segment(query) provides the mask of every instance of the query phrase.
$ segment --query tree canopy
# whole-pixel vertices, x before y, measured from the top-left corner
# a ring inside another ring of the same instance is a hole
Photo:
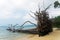
[[[59,1],[55,1],[54,4],[54,8],[60,7],[60,5]]]

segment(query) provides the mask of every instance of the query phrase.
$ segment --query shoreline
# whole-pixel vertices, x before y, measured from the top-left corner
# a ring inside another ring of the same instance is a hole
[[[57,28],[55,28],[52,30],[54,31],[45,36],[38,37],[38,35],[34,34],[29,34],[24,37],[15,39],[16,40],[60,40],[60,30],[57,30]]]

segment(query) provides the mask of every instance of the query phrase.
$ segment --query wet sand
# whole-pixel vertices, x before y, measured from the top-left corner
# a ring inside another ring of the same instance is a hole
[[[38,35],[34,35],[30,34],[25,36],[25,37],[14,39],[17,40],[60,40],[60,30],[57,30],[55,27],[53,31],[54,32],[52,32],[49,34],[45,36],[38,37]]]

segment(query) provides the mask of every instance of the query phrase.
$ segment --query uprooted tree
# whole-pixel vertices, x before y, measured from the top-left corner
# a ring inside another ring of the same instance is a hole
[[[52,22],[49,17],[49,14],[45,11],[52,5],[50,4],[46,9],[40,12],[40,10],[39,8],[39,12],[36,13],[38,14],[37,17],[38,19],[37,22],[38,31],[39,33],[38,32],[39,36],[43,36],[47,34],[48,34],[53,31],[52,28]]]
[[[49,9],[51,5],[51,4],[44,10],[41,11],[40,8],[38,9],[39,10],[34,13],[34,12],[32,12],[35,15],[35,17],[30,14],[28,14],[37,21],[37,24],[30,22],[30,21],[27,21],[23,23],[20,27],[22,27],[20,28],[22,30],[24,27],[23,26],[26,23],[28,22],[35,25],[37,28],[35,30],[37,30],[39,36],[43,36],[48,34],[54,30],[52,29],[52,22],[51,19],[49,18],[49,15],[47,11],[47,9]],[[54,2],[54,8],[56,8],[60,6],[60,3],[57,1]],[[11,25],[11,27],[13,27],[13,28],[19,24],[17,24],[13,26]],[[35,17],[37,17],[35,18]]]
[[[39,7],[38,11],[34,12],[36,13],[32,12],[35,16],[34,18],[31,14],[29,15],[32,17],[37,21],[37,24],[33,23],[29,21],[23,22],[25,23],[21,25],[21,27],[26,23],[28,22],[35,25],[37,28],[36,29],[38,30],[38,34],[39,36],[43,36],[48,34],[53,31],[52,28],[52,21],[50,20],[48,12],[46,12],[48,8],[49,10],[49,7],[52,5],[50,4],[45,10],[41,11]],[[36,17],[36,18],[35,19],[35,17]]]

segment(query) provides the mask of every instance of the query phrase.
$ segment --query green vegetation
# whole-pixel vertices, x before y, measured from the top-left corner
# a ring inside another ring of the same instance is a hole
[[[54,24],[53,25],[58,28],[60,28],[60,16],[56,16],[58,17],[55,17],[53,22]]]
[[[54,8],[60,7],[60,5],[59,1],[55,1],[54,4]]]

